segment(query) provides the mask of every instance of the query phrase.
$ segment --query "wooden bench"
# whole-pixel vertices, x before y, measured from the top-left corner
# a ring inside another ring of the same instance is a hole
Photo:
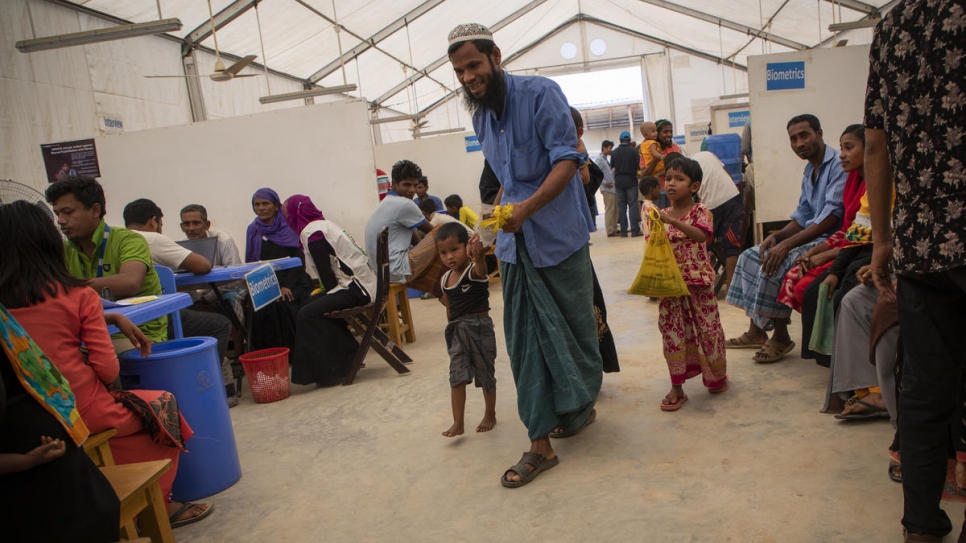
[[[133,518],[137,517],[141,533],[145,537],[149,537],[153,543],[173,543],[174,539],[159,481],[160,477],[172,467],[169,459],[146,462],[100,467],[101,471],[110,483],[121,503],[120,509],[121,535],[124,540],[135,540],[140,537]]]
[[[98,467],[111,466],[115,465],[108,441],[117,433],[116,429],[109,429],[89,437],[83,444],[83,449],[91,459]]]

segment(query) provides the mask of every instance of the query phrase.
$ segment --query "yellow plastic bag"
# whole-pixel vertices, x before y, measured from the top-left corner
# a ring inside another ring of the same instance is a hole
[[[628,288],[628,293],[652,297],[671,297],[688,296],[689,292],[678,267],[674,253],[666,234],[664,225],[657,210],[652,208],[647,211],[650,219],[650,236],[647,242],[643,260],[634,283]]]

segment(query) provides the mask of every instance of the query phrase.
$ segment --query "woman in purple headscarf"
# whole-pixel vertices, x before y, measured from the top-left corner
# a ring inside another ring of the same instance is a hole
[[[303,266],[276,272],[281,287],[282,297],[272,304],[254,313],[250,351],[273,347],[294,348],[297,313],[311,293],[312,284]],[[298,237],[286,223],[280,211],[280,199],[276,192],[269,188],[261,188],[252,196],[252,206],[257,218],[248,226],[245,256],[246,262],[292,257],[305,258],[299,246]]]
[[[299,384],[337,385],[343,382],[359,346],[343,319],[333,319],[323,316],[329,312],[368,304],[376,291],[376,276],[369,266],[366,254],[345,230],[325,218],[308,196],[294,194],[285,201],[282,211],[290,228],[299,235],[299,242],[306,255],[306,271],[321,289],[321,293],[313,296],[299,312],[297,320],[297,338],[292,363],[292,382]]]

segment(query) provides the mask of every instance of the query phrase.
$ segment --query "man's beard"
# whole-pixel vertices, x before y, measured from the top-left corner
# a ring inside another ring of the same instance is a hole
[[[492,110],[498,114],[502,113],[505,96],[505,79],[503,71],[495,68],[491,60],[492,75],[487,85],[486,92],[482,97],[478,98],[467,88],[464,86],[463,98],[465,105],[471,114],[475,114],[479,111],[486,110]]]

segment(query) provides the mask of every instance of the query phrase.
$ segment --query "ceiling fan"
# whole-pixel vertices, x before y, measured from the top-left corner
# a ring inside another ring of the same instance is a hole
[[[411,120],[409,130],[415,134],[417,134],[421,129],[429,124],[429,120],[419,120],[415,118]]]
[[[258,57],[255,55],[248,55],[226,68],[220,57],[220,53],[218,45],[216,31],[211,4],[211,0],[208,0],[208,4],[212,35],[214,41],[216,60],[213,73],[209,74],[189,74],[166,76],[168,75],[153,75],[143,76],[146,78],[176,78],[199,77],[207,77],[216,82],[222,82],[229,81],[236,78],[250,77],[254,77],[260,74],[240,74],[238,73],[246,67]]]

